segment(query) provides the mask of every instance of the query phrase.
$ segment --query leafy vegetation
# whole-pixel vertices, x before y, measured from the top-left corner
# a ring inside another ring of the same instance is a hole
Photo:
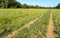
[[[46,36],[46,32],[49,20],[50,14],[49,10],[48,12],[44,13],[40,18],[39,16],[39,20],[35,22],[35,23],[30,25],[29,27],[25,28],[21,31],[20,31],[13,37],[11,38],[44,38],[45,37],[46,38],[45,34]]]
[[[53,13],[53,18],[55,29],[54,30],[55,35],[56,33],[56,38],[60,38],[60,12],[59,14],[60,10],[58,9],[56,10],[54,10]]]
[[[60,3],[55,7],[58,8],[60,9]]]
[[[46,38],[46,33],[49,20],[50,14],[50,10],[48,9],[0,9],[0,38],[2,38],[2,36],[6,34],[6,35],[10,33],[15,30],[17,30],[22,27],[30,21],[36,19],[34,18],[39,18],[39,20],[29,26],[30,27],[25,28],[21,31],[20,31],[14,36],[11,38],[22,38],[26,37],[27,38],[31,38],[36,37],[37,38],[41,38],[45,37]],[[55,36],[56,34],[56,38],[60,38],[60,20],[59,22],[60,18],[59,15],[60,17],[60,12],[59,14],[60,10],[60,9],[52,9],[53,17],[54,29],[55,27],[54,32]],[[39,16],[43,15],[42,16],[42,17]]]
[[[18,29],[19,28],[23,27],[23,26],[31,20],[32,20],[38,17],[42,14],[44,14],[47,10],[48,12],[48,9],[44,10],[46,9],[36,9],[38,10],[34,9],[0,9],[0,37],[4,35],[4,34],[8,34],[13,31]]]

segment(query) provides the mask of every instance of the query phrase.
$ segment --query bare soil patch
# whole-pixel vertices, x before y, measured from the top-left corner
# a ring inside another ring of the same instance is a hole
[[[53,32],[54,31],[54,27],[52,17],[52,10],[51,12],[49,22],[48,28],[47,31],[46,38],[55,38],[55,36]]]

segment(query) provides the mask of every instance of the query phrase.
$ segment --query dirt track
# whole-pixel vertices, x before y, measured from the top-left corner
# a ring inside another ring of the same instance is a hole
[[[14,36],[15,36],[18,31],[22,31],[23,29],[28,27],[39,19],[40,18],[35,18],[37,19],[32,20],[28,23],[26,24],[22,27],[17,30],[16,30],[12,32],[6,36],[3,36],[3,38],[10,38]],[[43,15],[39,16],[42,17],[42,16]]]
[[[47,31],[46,38],[55,38],[53,31],[54,31],[54,28],[52,16],[52,10],[51,12],[49,22],[48,28]]]

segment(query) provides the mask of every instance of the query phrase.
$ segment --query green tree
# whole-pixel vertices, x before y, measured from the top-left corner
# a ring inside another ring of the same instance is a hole
[[[13,7],[15,7],[15,4],[16,0],[8,0],[8,8]]]
[[[21,3],[20,3],[15,0],[0,0],[0,8],[21,8]]]
[[[22,7],[21,3],[17,2],[15,4],[16,8],[22,8]]]
[[[29,8],[29,5],[25,4],[24,5],[23,3],[22,8]]]
[[[56,8],[60,8],[60,2],[56,7]]]

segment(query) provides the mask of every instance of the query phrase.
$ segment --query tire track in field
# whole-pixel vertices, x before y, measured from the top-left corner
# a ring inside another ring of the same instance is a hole
[[[54,30],[54,28],[52,16],[52,10],[49,12],[51,12],[50,16],[49,23],[47,31],[46,38],[55,38],[55,36],[53,32]]]
[[[39,19],[40,18],[35,18],[37,19],[32,20],[28,23],[26,24],[22,27],[17,30],[12,31],[11,33],[5,36],[2,37],[4,38],[12,38],[14,35],[15,37],[15,35],[18,31],[22,31],[23,29],[28,27]],[[42,17],[44,15],[39,16]]]

